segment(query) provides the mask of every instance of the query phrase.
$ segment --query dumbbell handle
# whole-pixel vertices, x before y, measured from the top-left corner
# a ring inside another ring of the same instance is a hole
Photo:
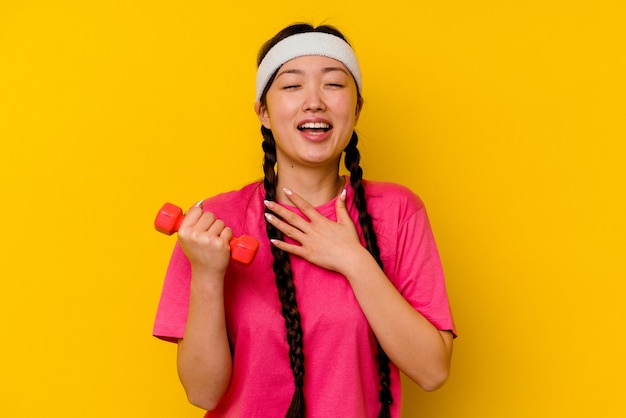
[[[165,203],[159,211],[155,219],[154,224],[156,230],[167,235],[171,235],[177,232],[184,218],[184,214],[181,208],[170,203]],[[252,262],[256,254],[259,244],[255,238],[245,235],[231,239],[230,243],[231,253],[231,258],[246,265]]]

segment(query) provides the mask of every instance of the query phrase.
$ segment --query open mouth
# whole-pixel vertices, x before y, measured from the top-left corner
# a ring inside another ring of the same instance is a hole
[[[311,123],[313,122],[309,122],[298,126],[297,129],[301,131],[316,132],[325,132],[329,131],[332,127],[331,125],[327,123],[319,122]]]

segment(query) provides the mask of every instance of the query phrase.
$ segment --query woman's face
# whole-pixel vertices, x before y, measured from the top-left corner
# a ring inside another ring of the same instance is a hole
[[[262,124],[267,128],[272,130],[276,143],[278,164],[301,165],[314,167],[331,163],[336,166],[343,151],[349,142],[360,112],[361,104],[358,99],[356,84],[351,74],[343,64],[335,59],[318,56],[303,56],[289,61],[281,67],[267,92],[265,104],[256,103],[256,110]]]

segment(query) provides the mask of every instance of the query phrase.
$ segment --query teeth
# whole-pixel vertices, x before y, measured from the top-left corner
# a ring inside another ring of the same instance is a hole
[[[300,129],[329,129],[330,125],[326,123],[323,123],[319,122],[317,123],[306,123],[302,125],[299,126]]]

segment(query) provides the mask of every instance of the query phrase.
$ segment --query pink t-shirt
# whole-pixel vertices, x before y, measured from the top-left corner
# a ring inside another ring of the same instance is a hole
[[[281,417],[287,412],[294,390],[294,381],[289,362],[285,325],[272,268],[272,257],[265,227],[262,183],[253,183],[237,191],[222,194],[203,201],[204,210],[213,212],[233,230],[235,236],[246,234],[259,238],[260,246],[256,259],[248,266],[231,263],[225,276],[225,304],[227,328],[233,354],[233,368],[230,387],[215,411],[207,412],[206,417]],[[293,255],[291,261],[304,336],[305,376],[304,387],[307,417],[376,417],[380,408],[375,339],[346,279],[341,275],[315,266]],[[408,189],[395,184],[368,181],[364,183],[369,212],[373,219],[385,272],[394,285],[413,307],[441,330],[454,330],[439,256],[423,204],[419,198]],[[153,332],[156,337],[172,341],[184,337],[189,297],[190,265],[180,246],[176,244],[166,275]],[[398,369],[391,363],[392,417],[400,417],[401,383]],[[356,209],[352,204],[354,191],[348,186],[347,206],[363,240]],[[316,209],[326,217],[336,220],[334,199]]]

